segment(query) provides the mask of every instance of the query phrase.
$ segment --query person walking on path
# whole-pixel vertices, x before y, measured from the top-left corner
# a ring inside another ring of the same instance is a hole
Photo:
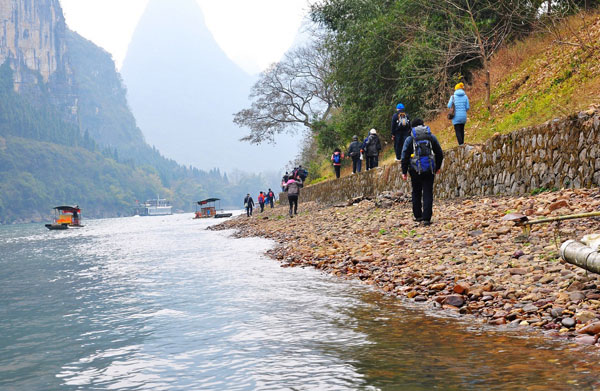
[[[302,182],[300,178],[290,178],[286,184],[284,189],[287,193],[289,204],[289,216],[293,218],[293,214],[297,214],[299,193],[300,193],[300,187],[302,186]]]
[[[334,168],[336,177],[338,179],[340,178],[341,168],[341,164],[342,160],[344,157],[344,155],[339,148],[335,148],[334,152],[331,157],[331,160],[333,163]]]
[[[378,167],[378,157],[381,150],[382,149],[380,140],[377,134],[376,129],[371,129],[369,135],[365,144],[366,146],[367,166],[367,170],[369,170]]]
[[[252,198],[249,193],[248,193],[244,200],[244,205],[246,209],[247,215],[248,217],[252,216],[253,209],[254,205],[254,202]]]
[[[391,129],[392,139],[396,156],[396,161],[401,161],[401,154],[405,139],[408,137],[412,128],[410,122],[409,116],[405,113],[405,108],[403,104],[399,103],[396,108],[397,110],[392,119]]]
[[[260,208],[260,212],[263,213],[264,209],[265,201],[265,197],[263,192],[261,191],[259,194],[257,199],[259,203]]]
[[[271,208],[273,209],[274,207],[274,198],[275,196],[273,191],[269,188],[268,193],[269,203]]]
[[[448,103],[447,107],[450,109],[454,108],[453,113],[449,113],[449,118],[452,120],[457,140],[459,146],[464,144],[465,125],[467,121],[467,113],[470,108],[469,100],[464,90],[464,83],[458,83],[455,87],[455,91]]]
[[[366,138],[364,140],[361,145],[361,157],[363,157],[365,161],[365,168],[367,172],[370,169],[369,162],[369,161],[366,156],[366,144],[368,140],[369,134],[368,134]]]
[[[412,202],[414,221],[423,221],[424,225],[431,225],[433,201],[433,188],[435,176],[439,172],[444,158],[442,149],[437,139],[431,132],[430,128],[424,125],[422,119],[416,119],[413,123],[414,127],[405,142],[403,147],[401,163],[402,167],[402,178],[407,181],[407,171],[410,175],[412,188]]]
[[[349,147],[348,151],[348,155],[352,160],[352,173],[354,174],[361,171],[362,166],[361,153],[361,144],[358,140],[358,136],[354,135],[352,139],[353,140]]]

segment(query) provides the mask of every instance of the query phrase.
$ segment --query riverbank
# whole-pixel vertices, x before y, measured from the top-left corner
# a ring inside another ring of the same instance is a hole
[[[300,214],[294,218],[287,217],[287,207],[266,208],[264,214],[256,211],[253,217],[239,216],[210,229],[236,229],[239,237],[261,236],[276,241],[279,245],[267,253],[286,267],[311,266],[338,277],[361,280],[386,292],[428,306],[471,316],[472,320],[495,325],[527,326],[546,330],[553,335],[567,337],[583,344],[598,344],[600,333],[600,277],[559,260],[557,245],[569,239],[600,231],[600,219],[588,219],[563,222],[559,225],[545,224],[534,226],[529,239],[523,238],[521,229],[501,220],[507,213],[520,212],[532,218],[596,211],[600,208],[600,188],[544,192],[534,196],[512,197],[484,197],[449,200],[436,200],[434,207],[434,224],[427,228],[413,221],[409,194],[387,193],[372,200],[363,200],[352,205],[325,207],[314,202],[300,203]]]

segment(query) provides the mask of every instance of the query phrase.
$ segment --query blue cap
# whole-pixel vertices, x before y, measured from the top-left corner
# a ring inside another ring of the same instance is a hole
[[[396,107],[397,110],[404,110],[405,108],[405,106],[401,103],[399,103]]]

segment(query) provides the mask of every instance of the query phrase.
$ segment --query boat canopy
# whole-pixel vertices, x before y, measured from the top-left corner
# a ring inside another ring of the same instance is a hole
[[[204,200],[196,202],[199,204],[197,205],[204,205],[213,202],[220,201],[220,199],[216,198],[211,198]]]
[[[60,211],[73,213],[74,212],[80,213],[81,211],[79,207],[80,206],[58,206],[53,209]]]

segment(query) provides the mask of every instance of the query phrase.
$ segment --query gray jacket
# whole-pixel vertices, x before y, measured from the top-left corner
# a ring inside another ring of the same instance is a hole
[[[284,188],[284,192],[285,190],[289,196],[298,196],[300,192],[300,187],[302,183],[302,181],[298,179],[294,180],[295,179],[289,179]]]

